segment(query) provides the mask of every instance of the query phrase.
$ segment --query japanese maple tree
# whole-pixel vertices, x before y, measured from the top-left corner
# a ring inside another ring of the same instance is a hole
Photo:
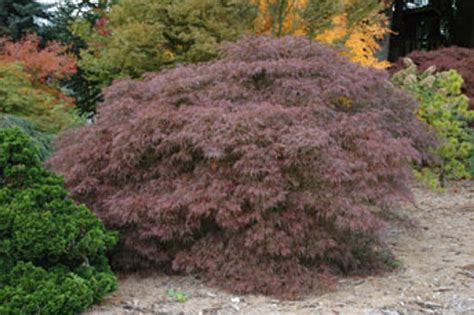
[[[385,268],[389,255],[381,237],[385,223],[380,214],[394,209],[398,201],[409,198],[410,163],[429,157],[426,153],[433,144],[433,137],[416,117],[414,100],[389,82],[386,72],[360,67],[323,45],[303,38],[285,37],[278,39],[259,37],[245,39],[225,47],[219,60],[206,64],[183,66],[148,75],[144,81],[118,80],[107,90],[104,103],[100,105],[96,123],[65,133],[57,143],[58,152],[47,164],[65,176],[66,185],[75,201],[86,203],[107,225],[121,232],[121,242],[111,262],[124,269],[154,268],[199,274],[211,282],[241,293],[250,292],[295,297],[311,288],[325,286],[334,275],[349,272],[364,272]]]

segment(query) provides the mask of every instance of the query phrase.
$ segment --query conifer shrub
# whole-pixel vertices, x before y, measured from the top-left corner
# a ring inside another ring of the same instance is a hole
[[[116,279],[111,271],[105,254],[117,241],[117,234],[107,231],[97,217],[83,205],[77,205],[67,197],[62,178],[44,169],[38,157],[38,152],[28,136],[18,128],[2,128],[0,132],[0,314],[77,314],[92,304],[99,301],[116,287]]]
[[[470,162],[473,154],[473,130],[469,127],[469,123],[474,121],[474,111],[468,110],[470,100],[462,92],[463,79],[456,70],[438,71],[433,66],[421,72],[411,59],[405,58],[406,68],[394,74],[392,81],[414,96],[419,103],[417,110],[417,116],[429,125],[436,131],[441,143],[436,153],[440,158],[439,163],[433,164],[426,168],[420,168],[416,171],[419,178],[435,188],[444,184],[444,179],[460,179],[472,177]]]
[[[464,78],[463,91],[470,99],[470,109],[474,111],[474,49],[458,47],[453,46],[430,51],[415,51],[406,56],[415,62],[421,71],[426,71],[430,66],[435,66],[438,71],[446,71],[454,69]],[[404,68],[403,60],[401,58],[391,69],[392,73],[398,72]]]
[[[390,83],[386,72],[370,69],[353,64],[325,46],[302,38],[285,37],[280,39],[259,37],[246,39],[223,47],[221,59],[205,64],[183,66],[148,75],[144,81],[123,80],[115,82],[107,91],[95,123],[66,133],[57,141],[58,151],[47,164],[65,176],[66,186],[77,201],[86,203],[110,227],[120,231],[121,239],[112,262],[119,267],[130,270],[149,267],[200,275],[211,282],[240,293],[252,292],[293,298],[311,288],[327,285],[333,276],[342,272],[364,272],[382,268],[390,260],[382,241],[384,222],[380,215],[404,198],[409,198],[410,162],[417,160],[429,160],[428,149],[434,144],[433,137],[416,117],[414,100]]]
[[[51,149],[51,145],[52,135],[39,131],[35,124],[28,120],[13,115],[5,114],[0,114],[0,128],[20,128],[23,132],[29,136],[33,144],[38,150],[40,160],[43,161],[50,155]]]

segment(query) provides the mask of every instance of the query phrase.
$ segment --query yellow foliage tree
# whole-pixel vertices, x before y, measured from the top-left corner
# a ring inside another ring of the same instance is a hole
[[[390,63],[378,60],[374,55],[380,48],[379,42],[389,30],[387,17],[383,12],[386,2],[379,0],[255,0],[259,10],[259,14],[256,20],[256,33],[261,34],[272,34],[276,36],[282,36],[288,34],[306,36],[319,41],[331,44],[343,46],[347,49],[342,52],[353,60],[367,66],[378,68],[386,68]]]

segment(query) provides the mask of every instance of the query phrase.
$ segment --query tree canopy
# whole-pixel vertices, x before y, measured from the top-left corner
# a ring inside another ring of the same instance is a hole
[[[347,50],[345,54],[354,61],[369,66],[380,68],[385,68],[389,64],[379,61],[375,56],[376,51],[380,48],[379,41],[388,31],[388,20],[384,13],[385,1],[376,0],[255,0],[259,7],[259,15],[256,22],[256,30],[258,34],[271,34],[275,36],[281,36],[289,34],[296,35],[303,35],[326,43],[344,46]]]
[[[88,47],[81,52],[81,59],[79,64],[87,73],[89,79],[96,80],[107,86],[114,79],[127,76],[140,77],[144,72],[159,70],[165,66],[179,63],[207,61],[217,56],[217,48],[221,42],[235,40],[244,33],[251,23],[252,16],[256,14],[256,7],[247,0],[210,0],[206,1],[188,0],[173,1],[169,0],[158,1],[138,0],[123,0],[111,7],[110,12],[92,26],[83,20],[77,22],[74,26],[74,31],[87,42]]]
[[[39,18],[47,19],[48,15],[46,11],[47,6],[38,2],[35,0],[0,0],[0,37],[8,36],[16,41],[21,39],[25,34],[32,33],[36,33],[39,31],[40,27],[36,20]]]

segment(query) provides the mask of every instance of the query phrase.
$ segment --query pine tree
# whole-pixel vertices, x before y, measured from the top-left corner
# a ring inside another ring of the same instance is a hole
[[[47,19],[48,15],[46,11],[47,5],[41,4],[34,0],[0,0],[0,37],[8,36],[9,37],[16,41],[21,39],[26,33],[36,33],[39,31],[40,27],[36,21],[38,18]]]
[[[71,52],[79,56],[80,50],[88,48],[85,40],[72,31],[74,24],[79,21],[92,29],[100,19],[104,17],[106,11],[109,10],[111,5],[117,1],[113,0],[102,0],[98,1],[82,0],[62,0],[58,2],[55,10],[51,14],[50,23],[42,28],[42,34],[45,39],[59,41],[69,46]],[[89,115],[94,113],[96,104],[101,100],[101,89],[98,82],[86,79],[84,69],[78,68],[76,73],[69,80],[62,82],[62,86],[75,98],[77,107],[81,112]]]

